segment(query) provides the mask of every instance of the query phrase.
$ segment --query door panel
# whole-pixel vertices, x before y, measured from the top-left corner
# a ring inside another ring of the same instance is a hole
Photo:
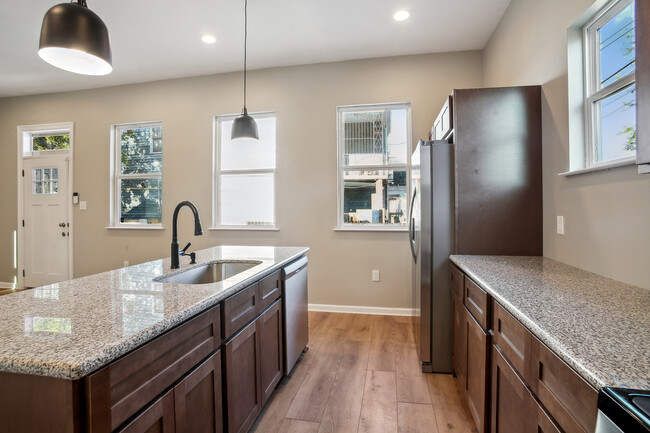
[[[32,158],[24,160],[24,169],[25,173],[24,182],[24,251],[25,287],[33,287],[55,283],[69,279],[70,232],[68,210],[68,163],[65,156],[46,158]]]

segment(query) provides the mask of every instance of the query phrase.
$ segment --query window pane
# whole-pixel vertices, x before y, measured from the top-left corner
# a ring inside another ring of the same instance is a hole
[[[636,116],[635,103],[636,99],[635,86],[634,84],[598,102],[597,103],[600,116],[600,134],[597,141],[596,158],[596,162],[603,162],[633,156],[635,155],[636,145]]]
[[[65,150],[70,148],[70,136],[66,134],[67,135],[46,135],[38,136],[36,135],[32,137],[32,151],[37,151]]]
[[[612,83],[631,72],[635,69],[635,17],[634,2],[633,2],[603,26],[599,31],[600,75],[601,88],[606,86]]]
[[[343,212],[344,223],[359,224],[380,224],[405,225],[407,218],[407,187],[406,183],[407,179],[406,170],[384,170],[380,171],[345,171],[343,180],[344,184]]]
[[[275,168],[275,147],[276,127],[275,116],[271,117],[255,118],[258,126],[259,140],[249,139],[237,139],[233,141],[230,139],[233,120],[225,120],[221,122],[220,140],[221,152],[221,170],[269,169]]]
[[[270,173],[254,174],[222,175],[220,179],[220,225],[274,225],[274,175]]]
[[[120,223],[126,223],[157,224],[161,223],[162,215],[162,181],[159,177],[155,179],[120,179],[121,190],[120,203]]]
[[[121,153],[121,173],[126,174],[149,173],[162,173],[162,127],[158,126],[156,127],[149,127],[125,129],[118,129],[120,139]]]
[[[376,110],[349,112],[342,112],[344,164],[351,166],[368,165],[407,164],[407,110],[401,107],[400,109]]]

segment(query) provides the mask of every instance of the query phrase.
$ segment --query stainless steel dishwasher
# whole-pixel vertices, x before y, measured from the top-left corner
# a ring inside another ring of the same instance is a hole
[[[284,323],[284,371],[285,375],[289,374],[303,351],[306,350],[309,338],[308,321],[308,283],[307,274],[308,260],[306,256],[284,267],[282,273],[282,280]]]

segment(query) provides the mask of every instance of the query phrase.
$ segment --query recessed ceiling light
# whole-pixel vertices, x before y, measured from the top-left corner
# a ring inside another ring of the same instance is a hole
[[[393,18],[398,21],[403,21],[409,18],[410,14],[408,11],[402,10],[394,13]]]
[[[213,44],[216,42],[216,38],[214,36],[210,35],[205,35],[202,37],[202,41],[205,43],[209,44]]]

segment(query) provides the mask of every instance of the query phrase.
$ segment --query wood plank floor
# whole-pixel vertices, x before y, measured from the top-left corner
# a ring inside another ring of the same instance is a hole
[[[309,312],[310,334],[309,350],[297,364],[290,376],[283,379],[250,431],[261,433],[373,433],[471,433],[477,431],[456,380],[450,375],[421,373],[411,326],[407,318],[401,317]]]

